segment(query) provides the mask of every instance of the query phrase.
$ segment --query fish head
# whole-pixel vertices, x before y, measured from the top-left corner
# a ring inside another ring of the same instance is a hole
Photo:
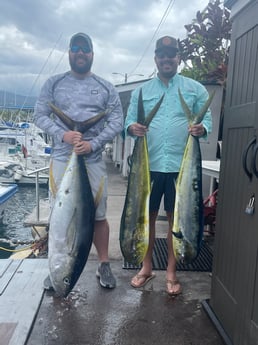
[[[61,257],[60,256],[60,260],[53,260],[52,263],[56,263],[55,264],[51,266],[51,261],[49,262],[50,266],[50,278],[54,289],[56,293],[59,297],[67,297],[67,296],[70,292],[74,286],[77,280],[74,274],[75,273],[74,266],[71,259],[70,258],[70,262],[68,259],[66,263],[64,262],[65,256]]]
[[[67,277],[63,277],[63,279],[57,283],[54,283],[54,288],[59,297],[67,297],[71,290],[71,280],[69,276],[65,276]]]
[[[140,235],[138,238],[135,234],[131,237],[125,232],[126,235],[124,239],[121,239],[120,243],[122,244],[121,246],[121,250],[124,258],[127,262],[135,266],[139,266],[142,262],[146,254],[148,246],[148,239],[146,235],[143,239]]]
[[[187,264],[191,263],[196,257],[198,253],[197,254],[197,249],[193,244],[193,243],[185,238],[181,232],[172,232],[173,236],[173,249],[176,260],[178,263]]]

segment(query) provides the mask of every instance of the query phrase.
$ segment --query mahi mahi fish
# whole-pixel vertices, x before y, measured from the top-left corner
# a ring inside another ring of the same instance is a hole
[[[130,169],[128,180],[127,192],[120,224],[120,247],[124,258],[129,264],[138,265],[143,261],[147,251],[149,242],[149,199],[151,190],[148,151],[146,136],[136,138],[131,160]],[[164,94],[150,113],[145,117],[142,96],[142,89],[140,89],[138,101],[138,109],[137,122],[148,126],[157,112],[163,100]]]
[[[54,289],[60,297],[66,297],[74,287],[82,272],[87,261],[93,240],[95,216],[95,204],[83,155],[78,155],[73,151],[56,195],[50,218],[48,252],[50,279]],[[101,112],[94,117],[86,121],[79,123],[75,123],[60,110],[51,103],[50,106],[53,112],[66,124],[69,129],[79,128],[80,132],[84,132],[96,123],[106,115],[107,111]]]
[[[180,169],[176,184],[176,193],[174,213],[174,219],[172,232],[173,236],[173,248],[176,260],[179,262],[190,263],[198,256],[200,248],[203,232],[203,210],[202,187],[202,171],[201,160],[202,162],[199,138],[196,136],[189,135],[187,141]],[[201,122],[209,107],[214,95],[214,93],[210,96],[203,107],[197,115],[192,114],[179,89],[180,102],[187,117],[190,126]]]

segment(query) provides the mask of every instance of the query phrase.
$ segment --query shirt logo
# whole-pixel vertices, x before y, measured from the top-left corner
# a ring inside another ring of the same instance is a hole
[[[96,94],[94,95],[98,94],[98,90],[91,90],[91,94]]]

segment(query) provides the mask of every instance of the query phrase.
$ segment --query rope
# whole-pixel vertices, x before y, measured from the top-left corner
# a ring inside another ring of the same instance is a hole
[[[19,252],[24,251],[28,249],[31,249],[32,248],[32,244],[31,246],[28,246],[24,248],[18,249],[8,249],[0,246],[0,250],[2,250],[8,252]]]
[[[9,240],[1,238],[0,237],[0,242],[8,244],[13,246],[22,245],[28,245],[28,246],[18,249],[10,249],[0,246],[0,250],[8,252],[18,252],[25,251],[29,249],[32,249],[33,251],[33,247],[37,244],[40,244],[43,240],[44,242],[44,238],[42,238],[38,240],[31,241]],[[34,249],[36,249],[35,247]]]

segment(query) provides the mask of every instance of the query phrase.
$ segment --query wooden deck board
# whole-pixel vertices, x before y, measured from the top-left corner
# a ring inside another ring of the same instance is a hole
[[[48,259],[30,259],[18,260],[2,259],[0,262],[0,285],[2,288],[2,293],[0,297],[0,333],[1,345],[24,345],[43,297],[43,282],[48,273]],[[6,336],[2,338],[1,333],[5,331]],[[2,344],[3,338],[5,342]]]
[[[0,260],[0,296],[3,294],[5,289],[7,288],[8,284],[11,280],[21,263],[20,261],[16,261],[10,260],[6,259],[8,260]]]

